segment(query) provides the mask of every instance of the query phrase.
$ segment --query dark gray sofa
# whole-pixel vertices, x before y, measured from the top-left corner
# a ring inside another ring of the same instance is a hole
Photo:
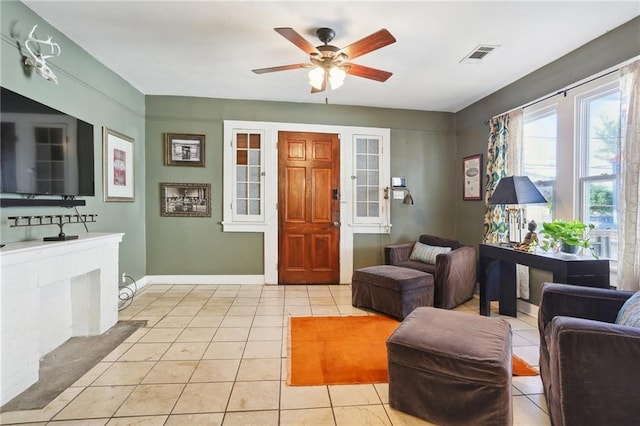
[[[544,283],[542,291],[542,300],[539,308],[538,321],[540,336],[540,371],[552,422],[554,426],[640,425],[640,404],[638,391],[640,384],[640,329],[614,324],[617,314],[623,304],[634,293],[630,292],[562,284]]]
[[[443,247],[451,247],[451,252],[437,255],[435,265],[409,260],[415,242],[403,243],[384,247],[385,264],[414,269],[429,273],[434,276],[434,306],[440,308],[451,309],[470,299],[473,295],[476,281],[476,267],[477,261],[476,248],[462,245],[459,241],[429,235],[421,235],[417,240],[424,244]]]

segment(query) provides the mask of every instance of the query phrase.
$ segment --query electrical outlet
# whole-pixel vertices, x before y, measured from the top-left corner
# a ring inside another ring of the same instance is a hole
[[[122,279],[121,277],[122,284],[126,284],[126,273],[123,272],[122,275]]]

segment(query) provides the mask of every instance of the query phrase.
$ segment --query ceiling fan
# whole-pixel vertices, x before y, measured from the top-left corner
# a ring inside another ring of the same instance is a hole
[[[252,70],[255,74],[259,74],[303,68],[311,68],[308,74],[310,83],[312,87],[311,93],[317,93],[326,90],[328,81],[332,89],[336,89],[342,85],[347,74],[383,82],[387,80],[393,73],[352,63],[348,61],[396,42],[395,38],[384,28],[341,49],[328,43],[332,41],[335,36],[334,30],[327,28],[320,28],[315,32],[323,44],[319,46],[314,46],[292,28],[285,28],[274,28],[274,30],[309,55],[310,63],[303,63],[256,69]]]

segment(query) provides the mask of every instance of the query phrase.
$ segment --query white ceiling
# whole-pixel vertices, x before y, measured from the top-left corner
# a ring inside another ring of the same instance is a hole
[[[22,0],[27,6],[144,94],[323,103],[455,112],[558,58],[640,14],[640,1],[504,1],[496,2],[474,1],[368,1],[279,2],[271,1],[44,1]],[[315,45],[321,44],[314,34],[318,27],[331,27],[337,32],[332,44],[342,48],[382,28],[388,29],[397,39],[396,43],[354,59],[354,63],[394,72],[386,83],[348,76],[343,87],[323,94],[311,94],[304,69],[257,75],[251,69],[307,62],[307,55],[273,30],[274,27],[292,27]],[[501,45],[478,64],[459,63],[478,44]],[[36,34],[41,37],[48,35],[39,27]]]

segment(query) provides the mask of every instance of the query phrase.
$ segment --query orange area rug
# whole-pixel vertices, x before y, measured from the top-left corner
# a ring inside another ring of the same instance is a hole
[[[384,316],[372,315],[368,316],[324,317],[291,317],[290,326],[287,384],[295,386],[370,383],[383,383],[388,381],[386,341],[400,323],[398,321]],[[513,375],[538,375],[537,371],[521,359],[513,356]]]
[[[540,373],[533,367],[516,355],[512,355],[512,376],[536,376]]]

